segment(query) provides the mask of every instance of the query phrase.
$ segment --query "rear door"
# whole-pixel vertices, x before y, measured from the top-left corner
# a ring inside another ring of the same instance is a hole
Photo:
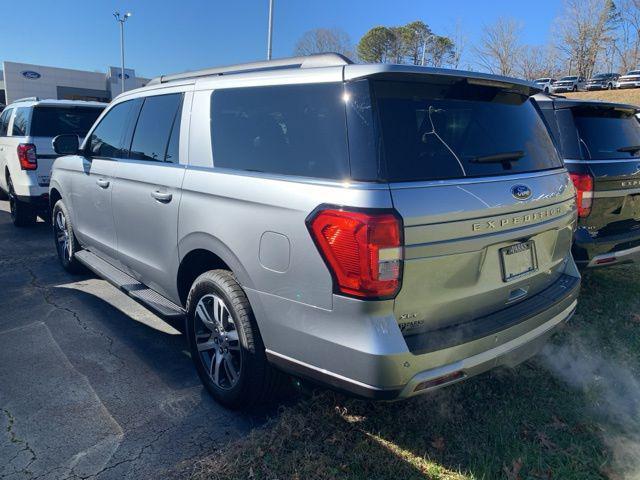
[[[177,224],[182,182],[186,165],[180,162],[179,148],[182,119],[183,92],[146,97],[137,120],[128,157],[118,162],[117,179],[113,192],[113,209],[118,242],[118,259],[136,279],[167,296],[172,296],[170,291],[174,284],[178,261],[177,242]]]
[[[7,193],[8,189],[6,181],[6,174],[7,162],[10,155],[8,137],[8,130],[9,122],[13,109],[11,108],[6,108],[0,116],[0,187]]]
[[[569,254],[575,218],[574,190],[535,106],[526,96],[488,84],[473,85],[465,80],[432,80],[426,81],[383,80],[372,82],[382,135],[383,151],[394,206],[404,220],[405,258],[402,288],[395,301],[395,311],[404,334],[420,333],[470,321],[498,311],[534,296],[554,283],[561,276]]]

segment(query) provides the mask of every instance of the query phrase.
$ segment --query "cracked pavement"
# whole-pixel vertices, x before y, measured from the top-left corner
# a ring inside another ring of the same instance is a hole
[[[169,325],[105,282],[89,274],[74,276],[64,272],[58,264],[49,228],[40,222],[34,228],[18,229],[11,225],[7,202],[0,202],[0,478],[13,480],[30,479],[67,479],[176,478],[188,476],[192,464],[202,456],[243,435],[262,422],[262,418],[228,411],[217,405],[203,389],[192,365],[179,325]]]

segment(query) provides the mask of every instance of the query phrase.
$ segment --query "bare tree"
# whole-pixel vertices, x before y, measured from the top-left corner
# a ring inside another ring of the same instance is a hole
[[[619,12],[619,22],[618,35],[613,44],[613,47],[619,62],[619,66],[622,73],[632,70],[637,68],[640,61],[640,0],[621,0],[616,4]]]
[[[453,52],[449,62],[450,67],[456,69],[460,68],[462,57],[464,53],[467,42],[467,38],[465,34],[461,23],[459,19],[458,19],[455,24],[453,31],[449,36],[453,42]]]
[[[530,80],[540,78],[555,77],[559,72],[559,61],[556,49],[549,45],[537,45],[535,46],[527,45],[522,47],[519,57],[518,64],[518,75],[523,78]]]
[[[475,49],[479,64],[490,72],[503,75],[514,75],[517,67],[518,57],[521,49],[520,40],[521,26],[516,20],[508,18],[500,17],[495,23],[484,27],[480,42],[480,46]]]
[[[338,28],[318,28],[305,32],[296,44],[294,50],[294,55],[309,55],[318,53],[333,52],[340,53],[353,59],[354,51],[349,35],[344,31]]]
[[[558,46],[566,55],[574,72],[581,76],[588,77],[592,75],[596,61],[609,40],[614,28],[614,20],[615,6],[612,0],[565,0],[563,13],[557,24],[559,42]]]

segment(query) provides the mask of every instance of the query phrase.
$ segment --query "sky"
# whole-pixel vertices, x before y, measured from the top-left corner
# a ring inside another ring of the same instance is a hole
[[[120,64],[119,27],[112,15],[115,10],[133,13],[125,27],[126,67],[135,69],[137,75],[147,77],[202,68],[264,59],[266,55],[268,0],[41,0],[0,0],[3,21],[0,30],[0,61],[4,60],[85,70],[106,71],[108,66]],[[543,44],[548,41],[553,20],[562,10],[562,0],[538,0],[534,2],[515,0],[355,0],[347,1],[275,0],[273,58],[291,56],[295,43],[305,31],[321,27],[337,27],[347,31],[354,45],[368,29],[378,25],[400,25],[419,19],[428,24],[436,34],[452,36],[458,24],[466,37],[466,52],[461,68],[473,67],[470,52],[477,43],[484,25],[491,24],[500,16],[513,17],[522,23],[522,41],[528,44]]]

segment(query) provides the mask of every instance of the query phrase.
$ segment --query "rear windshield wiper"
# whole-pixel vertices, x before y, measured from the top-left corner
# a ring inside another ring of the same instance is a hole
[[[631,145],[633,146],[628,146],[622,147],[617,149],[618,152],[628,152],[632,154],[636,153],[636,152],[640,151],[640,145]]]
[[[495,154],[475,157],[471,161],[475,163],[506,163],[516,161],[525,156],[525,151],[512,151],[510,152],[506,152]]]

